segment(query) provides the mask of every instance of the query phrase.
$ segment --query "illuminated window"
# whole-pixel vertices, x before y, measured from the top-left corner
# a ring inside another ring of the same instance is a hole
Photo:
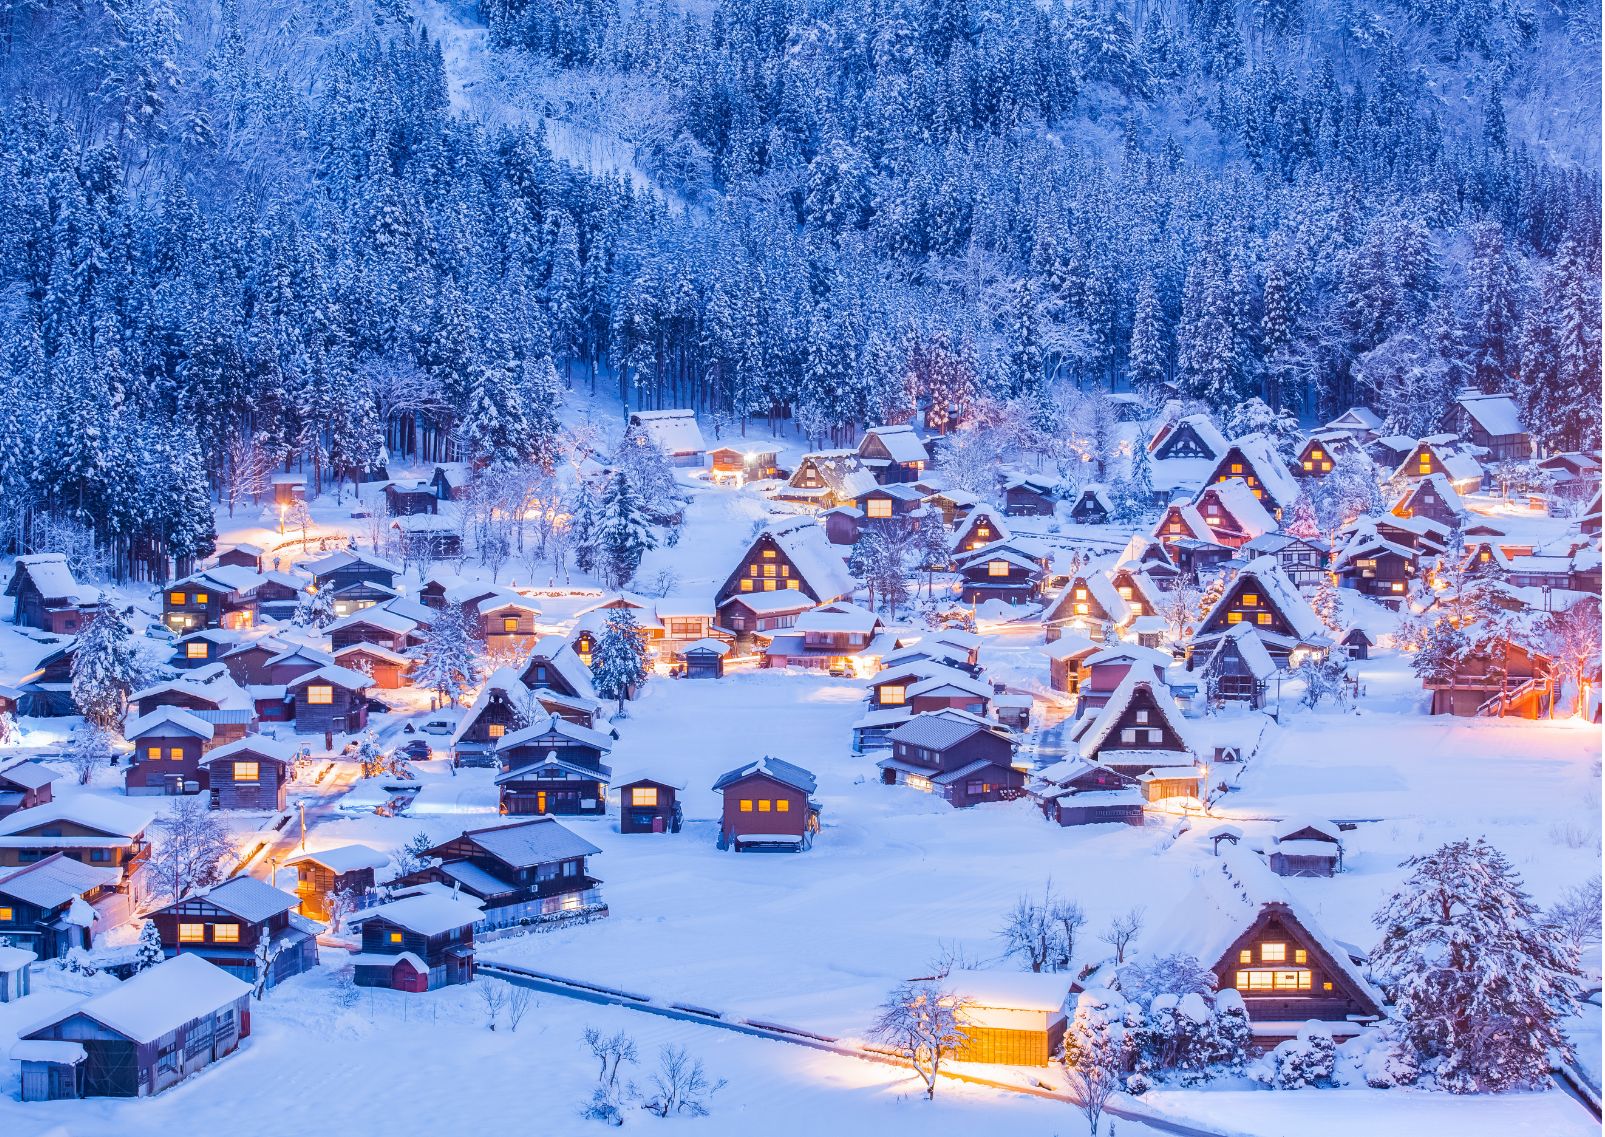
[[[161,756],[161,748],[158,746],[149,746],[147,749],[147,758],[150,760],[160,760]]]
[[[770,812],[772,809],[772,803],[770,799],[758,799],[758,812]]]
[[[207,655],[207,644],[203,641],[198,642],[193,642],[186,645],[186,658],[193,659],[204,659]]]
[[[1117,590],[1123,599],[1128,601],[1132,599],[1133,593],[1131,586],[1120,586]]]
[[[1232,474],[1241,474],[1243,471],[1243,465],[1240,463],[1234,463],[1230,465]]]
[[[14,910],[10,907],[0,907],[0,922],[9,922],[14,919]]]
[[[506,728],[504,724],[497,723],[488,725],[488,737],[493,740],[502,738],[506,732]]]
[[[1262,943],[1260,947],[1260,959],[1265,962],[1284,962],[1287,957],[1287,945],[1283,943]]]
[[[749,592],[753,590],[753,581],[749,578],[742,578],[740,584],[740,590],[743,592]]]
[[[1083,602],[1079,602],[1074,605],[1074,612],[1078,615],[1086,615],[1089,611],[1089,607],[1087,603]]]
[[[502,629],[504,633],[515,633],[518,629],[518,622],[517,617],[503,617],[502,622]]]
[[[984,539],[989,538],[991,534],[989,527],[984,525],[978,525],[975,531],[975,536]]]
[[[209,598],[209,594],[202,592],[198,592],[194,594],[194,603],[201,605],[208,603]]]
[[[800,589],[800,581],[794,578],[784,582],[788,589]]]
[[[186,601],[186,594],[182,592],[173,592],[169,594],[169,602],[174,605],[183,605]]]
[[[169,750],[169,756],[172,761],[182,761],[184,758],[184,752],[182,747],[171,747]]]
[[[769,592],[776,590],[776,581],[772,579],[765,579],[763,582],[763,591]]]
[[[399,944],[403,942],[403,933],[399,931],[392,931],[388,933],[388,942],[395,944]]]
[[[231,924],[219,924],[213,926],[213,938],[216,943],[239,943],[239,925]]]
[[[1404,592],[1406,587],[1404,582],[1395,581],[1391,585],[1391,590],[1394,592],[1400,593]]]
[[[1307,471],[1313,471],[1314,465],[1313,461],[1304,461],[1302,464],[1302,468]]]
[[[1257,594],[1249,593],[1245,593],[1242,598],[1241,602],[1244,607],[1257,607],[1259,600]]]
[[[203,942],[205,938],[205,926],[200,923],[180,923],[178,927],[178,938],[180,942]]]
[[[775,812],[789,812],[789,800],[783,799],[777,799],[775,802]]]
[[[748,571],[750,576],[755,577],[759,576],[760,569],[758,564],[755,563],[748,566]]]
[[[892,503],[889,499],[872,499],[866,502],[866,513],[869,518],[885,519],[893,516]]]
[[[658,789],[654,787],[633,787],[631,791],[631,805],[642,807],[655,807],[658,803]]]
[[[1323,991],[1333,991],[1333,983],[1330,981],[1324,981],[1322,985]]]
[[[234,782],[259,782],[259,763],[252,761],[237,761],[234,765]]]
[[[753,811],[753,801],[749,799],[741,799],[739,803],[739,811],[745,813],[749,813]]]
[[[1320,449],[1316,449],[1311,452],[1311,457],[1316,460],[1323,459],[1324,455]]]
[[[1294,963],[1303,964],[1307,963],[1308,954],[1305,949],[1296,949],[1294,953]]]
[[[1003,560],[993,560],[988,562],[988,575],[992,577],[1006,577],[1009,575],[1010,567],[1008,562]]]
[[[1079,600],[1083,600],[1087,598],[1087,593],[1085,587],[1078,587],[1074,593],[1075,598]]]
[[[1272,614],[1267,612],[1262,612],[1257,614],[1256,620],[1259,625],[1266,626],[1270,625],[1273,619]]]
[[[1227,614],[1227,622],[1230,624],[1235,624],[1241,622],[1244,614],[1234,611]]]
[[[1244,949],[1239,952],[1239,962],[1246,964],[1252,962],[1252,951],[1249,949]]]
[[[780,573],[781,577],[790,577],[790,566],[782,564],[780,567]]]
[[[880,701],[883,705],[901,705],[905,702],[906,690],[903,685],[886,685],[881,688]]]
[[[763,577],[775,577],[777,574],[775,564],[766,564],[762,566],[763,568]]]
[[[1320,464],[1322,472],[1330,472],[1332,468],[1332,463],[1329,461],[1324,461]]]
[[[321,685],[315,685],[306,687],[306,695],[307,703],[311,705],[332,705],[333,699],[333,686]]]
[[[766,559],[774,559],[777,555],[775,550],[771,549],[766,549],[762,551],[762,556]]]

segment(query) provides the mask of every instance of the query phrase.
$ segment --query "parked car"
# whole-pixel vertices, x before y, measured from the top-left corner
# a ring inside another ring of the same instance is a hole
[[[432,757],[432,748],[426,740],[420,739],[414,739],[404,744],[400,749],[401,753],[406,759],[416,761],[429,761]]]
[[[455,730],[455,724],[448,719],[439,719],[426,722],[421,729],[424,733],[439,735],[449,735]]]

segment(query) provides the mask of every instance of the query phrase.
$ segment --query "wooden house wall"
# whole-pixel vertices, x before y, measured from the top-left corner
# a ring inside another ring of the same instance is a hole
[[[764,533],[749,549],[716,595],[716,607],[732,596],[744,592],[771,591],[788,588],[798,589],[817,603],[828,602],[836,597],[820,597],[798,573],[795,565],[769,533]]]
[[[1324,953],[1305,930],[1273,910],[1263,913],[1251,928],[1236,940],[1213,968],[1222,988],[1236,988],[1244,999],[1251,1022],[1274,1021],[1344,1021],[1349,1016],[1363,1016],[1376,1013],[1351,992],[1347,978],[1327,961]],[[1311,974],[1308,990],[1253,989],[1241,973],[1253,969],[1278,968],[1276,963],[1262,960],[1261,946],[1268,943],[1286,944],[1286,958],[1283,972],[1307,970]],[[1296,962],[1298,951],[1305,952],[1305,963]],[[1241,960],[1244,951],[1250,953],[1248,962]]]
[[[331,704],[313,704],[307,701],[308,688],[315,684],[303,684],[290,692],[293,698],[293,714],[295,729],[298,733],[353,732],[364,728],[367,720],[366,699],[349,690],[334,686]]]
[[[207,744],[201,739],[186,735],[149,734],[133,740],[134,746],[129,765],[125,772],[125,790],[132,794],[166,793],[173,778],[182,777],[186,782],[194,782],[201,791],[208,787],[208,774],[199,763]],[[183,755],[179,761],[170,757],[176,748]],[[149,757],[152,747],[159,751],[160,757],[156,759]]]
[[[653,831],[653,818],[662,818],[664,831],[668,830],[677,806],[677,790],[672,786],[649,779],[641,779],[620,787],[619,827],[621,833],[649,833]],[[657,803],[652,806],[634,805],[631,796],[631,791],[637,787],[651,787],[657,789]]]
[[[258,762],[258,781],[235,781],[235,760],[228,759],[210,764],[210,788],[217,796],[219,808],[226,809],[281,811],[287,807],[288,766],[284,763],[264,756],[250,755],[239,760]]]
[[[722,830],[727,836],[738,837],[747,834],[788,834],[801,837],[806,833],[808,820],[808,797],[802,791],[765,776],[753,775],[731,784],[723,789]],[[775,802],[782,800],[788,804],[785,812],[776,811],[772,803],[769,811],[763,811],[758,804],[763,801]],[[739,804],[745,800],[753,803],[750,811],[743,812]]]

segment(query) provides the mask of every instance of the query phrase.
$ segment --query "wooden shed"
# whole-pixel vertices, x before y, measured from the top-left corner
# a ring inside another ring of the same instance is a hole
[[[285,862],[286,867],[294,867],[297,873],[296,894],[300,900],[300,909],[303,915],[315,920],[329,920],[331,910],[330,897],[344,891],[353,902],[359,902],[375,887],[375,872],[389,863],[389,855],[365,845],[350,844],[298,855]]]
[[[819,828],[819,805],[811,799],[817,784],[814,775],[803,768],[768,756],[724,773],[712,788],[724,797],[718,848],[739,851],[751,849],[778,849],[801,851],[809,848]]]
[[[1046,1067],[1062,1045],[1067,1022],[1066,1006],[1072,977],[1068,972],[1037,973],[995,970],[954,970],[947,978],[947,986],[960,1001],[965,1040],[953,1056],[958,1061],[1016,1066]]]
[[[1330,877],[1341,870],[1343,849],[1340,831],[1334,823],[1316,819],[1290,819],[1279,825],[1273,834],[1274,842],[1269,851],[1268,862],[1272,871],[1283,877]]]
[[[684,789],[684,783],[668,781],[643,775],[633,775],[619,785],[620,800],[619,827],[621,833],[679,833],[683,818],[679,795]]]
[[[298,749],[289,743],[265,735],[253,734],[209,752],[200,760],[217,808],[270,811],[283,811],[287,806],[287,791]]]
[[[694,642],[684,647],[680,653],[684,664],[683,677],[688,678],[722,678],[724,674],[724,661],[730,650],[730,645],[721,640],[706,638]]]

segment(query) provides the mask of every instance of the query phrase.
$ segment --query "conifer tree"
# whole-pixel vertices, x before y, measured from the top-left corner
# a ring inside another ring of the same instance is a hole
[[[71,684],[74,703],[90,724],[109,734],[118,730],[126,708],[128,695],[140,685],[144,668],[123,615],[108,603],[91,621],[79,640],[71,662]]]
[[[448,603],[425,632],[423,642],[417,650],[417,662],[413,679],[414,685],[433,692],[441,700],[456,706],[462,696],[479,680],[481,646],[474,637],[466,614],[460,606]]]
[[[656,547],[656,541],[634,482],[626,471],[620,469],[609,483],[603,502],[603,515],[599,542],[603,571],[611,586],[621,589],[634,575],[646,552]]]
[[[591,667],[594,687],[602,698],[617,699],[619,714],[623,713],[625,699],[630,698],[648,676],[646,646],[630,609],[621,608],[612,612],[593,649]]]

